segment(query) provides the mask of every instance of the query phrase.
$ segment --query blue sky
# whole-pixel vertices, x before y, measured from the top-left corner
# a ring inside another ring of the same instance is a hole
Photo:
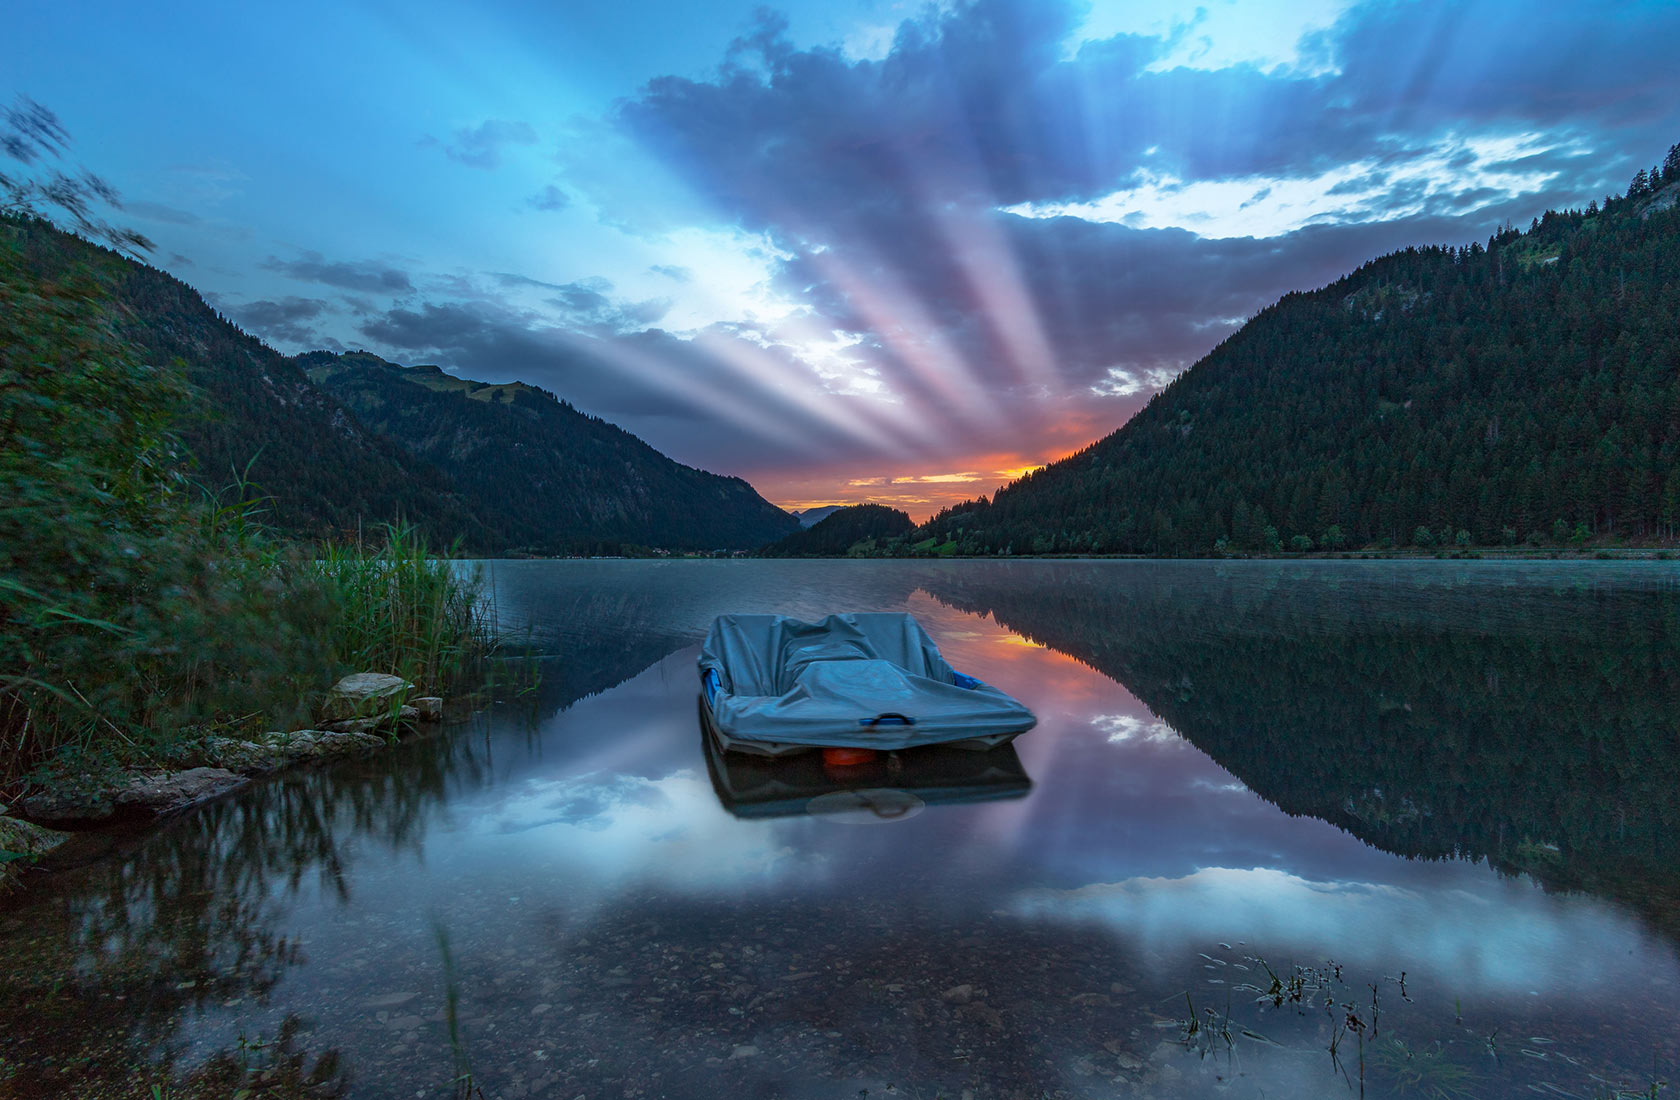
[[[528,380],[628,428],[680,461],[746,477],[779,504],[874,498],[923,514],[1104,435],[1258,309],[1288,290],[1317,286],[1396,246],[1484,239],[1496,226],[1617,191],[1680,138],[1680,5],[1372,2],[1094,4],[1031,0],[920,4],[843,0],[778,9],[743,3],[130,4],[67,1],[15,5],[0,45],[0,95],[25,94],[55,110],[75,140],[70,159],[106,175],[128,200],[124,217],[159,243],[153,260],[195,286],[231,317],[284,351],[357,347],[491,381]]]

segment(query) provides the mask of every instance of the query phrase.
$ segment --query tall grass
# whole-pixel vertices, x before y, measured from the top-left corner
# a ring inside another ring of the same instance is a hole
[[[144,762],[169,763],[184,746],[209,734],[259,733],[305,721],[315,697],[346,671],[391,671],[433,691],[453,690],[480,665],[491,644],[476,578],[450,561],[435,559],[411,528],[392,526],[376,540],[317,551],[288,542],[263,525],[261,499],[237,475],[230,492],[198,494],[179,472],[184,462],[171,426],[197,400],[175,365],[146,363],[118,334],[117,312],[94,269],[54,285],[31,271],[24,257],[0,238],[0,587],[0,802],[27,786]]]
[[[334,611],[333,656],[338,666],[363,671],[381,671],[404,677],[428,691],[445,692],[482,673],[484,659],[494,646],[493,632],[487,616],[481,580],[476,566],[433,555],[416,529],[403,523],[385,526],[382,539],[372,547],[363,542],[325,546],[316,562],[317,576]]]

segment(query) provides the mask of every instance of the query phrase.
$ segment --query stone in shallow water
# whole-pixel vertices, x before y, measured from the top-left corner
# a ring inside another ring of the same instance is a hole
[[[72,782],[52,790],[33,793],[21,801],[20,805],[24,814],[39,821],[56,822],[68,822],[103,819],[111,815],[115,808],[110,791],[87,776],[82,776],[80,786]]]
[[[0,816],[0,851],[34,857],[50,852],[69,839],[67,834],[8,817]],[[0,878],[21,865],[24,861],[12,860],[0,865]]]
[[[395,992],[370,999],[364,1002],[364,1007],[371,1009],[392,1008],[404,1004],[418,996],[418,992]]]
[[[330,689],[322,709],[323,718],[332,720],[364,717],[388,711],[395,700],[399,704],[415,686],[397,676],[377,673],[358,673],[343,678]]]
[[[363,732],[326,731],[319,734],[315,741],[322,755],[340,755],[372,752],[383,748],[386,743],[382,738]]]
[[[158,814],[175,813],[243,787],[250,783],[247,778],[221,768],[200,767],[155,776],[137,777],[115,796],[119,805],[139,807]]]

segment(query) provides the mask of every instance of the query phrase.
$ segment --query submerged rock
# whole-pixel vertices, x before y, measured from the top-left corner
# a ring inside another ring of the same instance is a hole
[[[115,811],[114,792],[108,784],[97,781],[91,776],[85,775],[62,783],[52,789],[33,792],[20,801],[19,805],[24,815],[37,822],[64,823],[95,821],[110,817]]]
[[[115,799],[119,805],[140,808],[160,815],[176,813],[247,785],[250,779],[222,768],[201,767],[161,775],[138,777],[131,780],[128,786],[117,793]]]
[[[411,728],[421,721],[420,712],[415,706],[404,705],[395,714],[385,713],[367,717],[340,720],[323,723],[324,728],[329,731],[358,733],[395,732],[402,727]]]
[[[332,731],[320,732],[315,742],[321,755],[343,755],[376,751],[386,746],[386,741],[382,738],[369,733],[352,731]]]
[[[363,718],[391,712],[394,707],[401,706],[415,685],[397,676],[377,673],[358,673],[343,678],[330,689],[322,708],[322,717],[326,720],[338,720]]]
[[[0,882],[29,862],[57,848],[69,838],[68,834],[13,818],[0,816],[0,867]]]
[[[259,775],[276,770],[290,761],[288,754],[273,744],[262,741],[248,741],[230,738],[211,738],[206,740],[197,757],[206,766],[228,770],[248,776]]]

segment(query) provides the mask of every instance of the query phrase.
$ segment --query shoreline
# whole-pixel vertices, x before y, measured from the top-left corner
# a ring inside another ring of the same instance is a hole
[[[61,782],[45,781],[11,804],[0,804],[0,897],[19,884],[29,870],[48,873],[81,865],[86,859],[56,865],[48,858],[79,836],[106,832],[124,826],[142,829],[244,791],[257,781],[302,768],[384,751],[438,731],[445,719],[443,697],[414,695],[415,685],[385,674],[362,673],[342,678],[328,694],[316,727],[264,733],[255,737],[208,736],[181,744],[171,757],[144,764],[122,766],[97,774],[64,775]]]

